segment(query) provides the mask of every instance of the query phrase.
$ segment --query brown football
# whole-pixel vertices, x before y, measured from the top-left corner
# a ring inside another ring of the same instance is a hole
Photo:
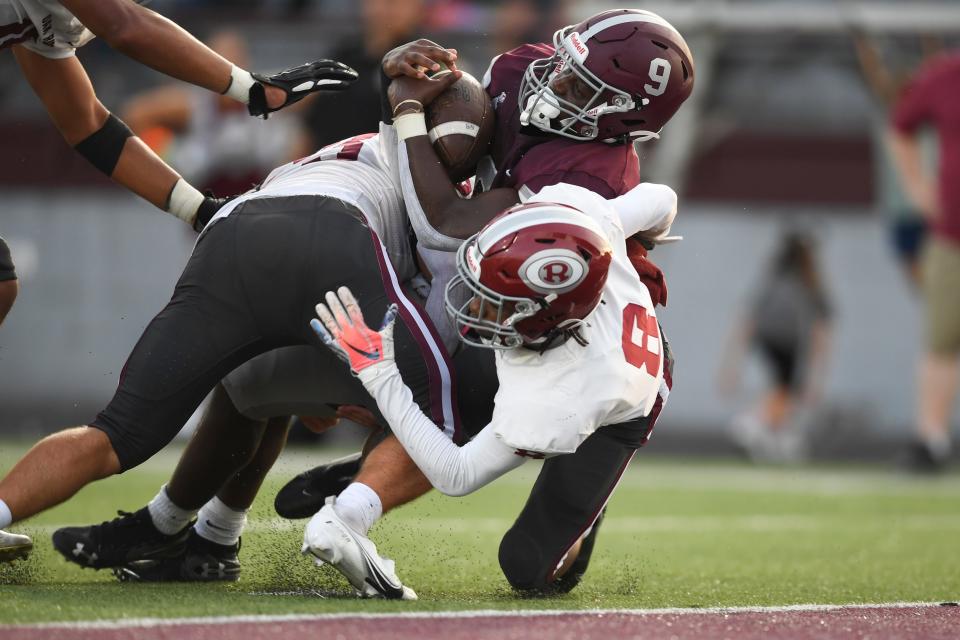
[[[462,77],[433,101],[426,109],[426,120],[428,132],[434,148],[452,180],[459,182],[474,175],[478,161],[488,153],[488,148],[494,131],[495,119],[490,99],[480,82],[470,74],[463,73]]]

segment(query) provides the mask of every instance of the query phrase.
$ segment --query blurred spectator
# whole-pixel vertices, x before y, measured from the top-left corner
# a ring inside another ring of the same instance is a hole
[[[276,166],[308,154],[311,148],[297,117],[288,113],[273,113],[268,124],[249,116],[244,105],[225,96],[178,84],[165,86],[135,96],[123,106],[123,118],[142,139],[190,182],[202,190],[208,189],[221,196],[244,192],[260,181]],[[248,65],[247,47],[241,35],[235,31],[224,30],[212,36],[207,43],[217,53],[242,68]]]
[[[888,123],[894,102],[908,81],[911,71],[919,64],[902,64],[905,59],[913,61],[918,57],[900,54],[895,57],[901,64],[892,65],[885,62],[879,43],[863,33],[854,33],[854,41],[861,70],[874,98],[874,108],[871,120],[871,134],[873,139],[874,175],[876,204],[888,225],[894,250],[912,285],[920,287],[920,252],[927,234],[927,223],[921,212],[916,209],[905,192],[894,162],[888,132]],[[921,62],[942,50],[942,42],[933,36],[921,39]],[[932,167],[936,157],[936,139],[932,136],[924,136],[922,140],[924,160]]]
[[[16,272],[8,245],[1,236],[0,239],[0,325],[13,305],[18,294],[19,287]]]
[[[509,0],[495,3],[492,32],[494,50],[498,53],[508,51],[522,44],[543,42],[552,43],[552,36],[555,30],[572,22],[567,18],[565,3],[561,0]]]
[[[383,55],[394,47],[421,36],[419,32],[424,9],[424,0],[361,0],[362,39],[358,40],[351,39],[338,45],[328,56],[349,65],[361,75],[349,92],[324,97],[325,99],[311,101],[305,117],[315,148],[356,135],[376,131],[380,118],[380,66]]]
[[[926,314],[926,344],[919,370],[916,439],[905,460],[909,468],[918,471],[937,471],[945,467],[951,448],[949,425],[960,375],[960,200],[960,52],[935,59],[923,67],[896,104],[890,133],[893,153],[907,192],[916,207],[930,223],[931,237],[925,248],[921,263],[923,298]],[[924,126],[931,126],[938,135],[940,151],[939,181],[925,169],[917,133]]]
[[[758,405],[738,416],[732,424],[731,439],[755,461],[788,462],[798,461],[806,455],[805,429],[796,418],[800,408],[810,409],[819,402],[829,339],[830,311],[826,293],[818,270],[815,249],[811,238],[793,231],[783,237],[769,271],[750,305],[747,317],[740,321],[728,346],[720,371],[719,386],[722,394],[734,393],[739,385],[743,358],[749,347],[755,347],[769,368],[773,385],[763,394]]]

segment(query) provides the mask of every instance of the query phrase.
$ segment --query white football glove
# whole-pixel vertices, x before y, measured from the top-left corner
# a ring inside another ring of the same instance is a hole
[[[355,375],[371,367],[379,369],[394,363],[394,352],[393,329],[398,312],[397,304],[391,304],[385,313],[380,331],[374,331],[366,325],[361,311],[351,291],[346,287],[340,287],[336,293],[329,291],[325,294],[325,303],[316,304],[315,310],[319,318],[311,320],[310,325],[321,341],[341,359],[348,364]]]

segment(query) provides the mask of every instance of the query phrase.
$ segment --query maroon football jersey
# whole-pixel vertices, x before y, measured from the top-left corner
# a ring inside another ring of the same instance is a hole
[[[491,187],[509,187],[519,189],[525,186],[535,193],[544,187],[561,182],[581,186],[607,198],[619,196],[639,184],[639,159],[631,144],[613,145],[598,141],[582,142],[547,133],[531,126],[520,127],[518,98],[520,86],[525,70],[532,61],[553,56],[554,46],[542,43],[524,45],[503,54],[494,59],[484,78],[484,84],[491,99],[497,115],[497,125],[491,147],[491,156],[497,172]]]

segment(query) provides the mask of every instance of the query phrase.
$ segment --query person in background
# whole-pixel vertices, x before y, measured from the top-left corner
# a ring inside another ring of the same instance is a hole
[[[0,239],[0,326],[13,305],[19,290],[17,277],[15,268],[8,245],[1,236]]]
[[[494,2],[493,22],[491,31],[495,51],[509,51],[525,43],[549,41],[551,35],[558,27],[570,23],[563,0],[512,0],[505,2]]]
[[[361,38],[349,37],[342,42],[331,52],[331,57],[342,61],[357,71],[362,79],[353,86],[349,96],[326,96],[322,103],[309,104],[304,116],[304,121],[313,139],[313,149],[355,135],[363,134],[376,129],[380,120],[380,105],[381,61],[386,52],[414,38],[420,30],[425,4],[423,0],[360,0],[360,13],[362,28]]]
[[[805,405],[809,408],[819,400],[830,333],[830,308],[818,269],[813,242],[809,237],[792,231],[783,237],[769,271],[751,303],[747,317],[740,321],[728,346],[720,371],[719,388],[724,395],[734,393],[739,383],[743,357],[750,347],[755,348],[768,365],[773,383],[763,395],[757,405],[735,418],[730,434],[733,441],[755,461],[770,462],[795,462],[806,456],[806,445],[802,425],[796,420],[798,409]]]
[[[188,181],[202,191],[208,190],[221,195],[229,195],[243,192],[261,181],[272,168],[307,155],[313,151],[297,117],[289,113],[279,113],[272,117],[269,126],[265,127],[248,116],[243,104],[224,96],[178,84],[170,84],[133,96],[122,108],[123,118],[134,132],[167,162],[176,167]],[[249,56],[246,43],[241,34],[232,30],[223,30],[210,37],[208,44],[213,51],[240,67],[249,66]]]
[[[931,237],[924,250],[921,265],[922,295],[926,318],[926,342],[920,363],[917,381],[918,395],[915,438],[903,461],[909,469],[921,472],[937,472],[945,467],[951,452],[949,424],[960,378],[960,197],[960,53],[955,52],[934,59],[922,68],[906,88],[895,106],[889,134],[894,158],[908,196],[930,225]],[[935,177],[924,165],[919,134],[925,126],[936,131],[939,144],[939,176]]]
[[[885,60],[879,42],[860,31],[853,33],[855,46],[862,73],[874,99],[871,114],[871,134],[873,145],[875,192],[876,203],[889,228],[892,245],[912,289],[920,290],[920,254],[927,235],[928,224],[922,213],[913,205],[906,193],[892,157],[891,143],[888,134],[888,123],[894,103],[908,81],[912,69],[920,65],[890,64]],[[900,61],[906,59],[920,63],[942,51],[942,42],[936,37],[921,38],[919,59],[901,53],[894,57]],[[936,155],[936,139],[929,135],[922,138],[923,159],[931,168]]]

